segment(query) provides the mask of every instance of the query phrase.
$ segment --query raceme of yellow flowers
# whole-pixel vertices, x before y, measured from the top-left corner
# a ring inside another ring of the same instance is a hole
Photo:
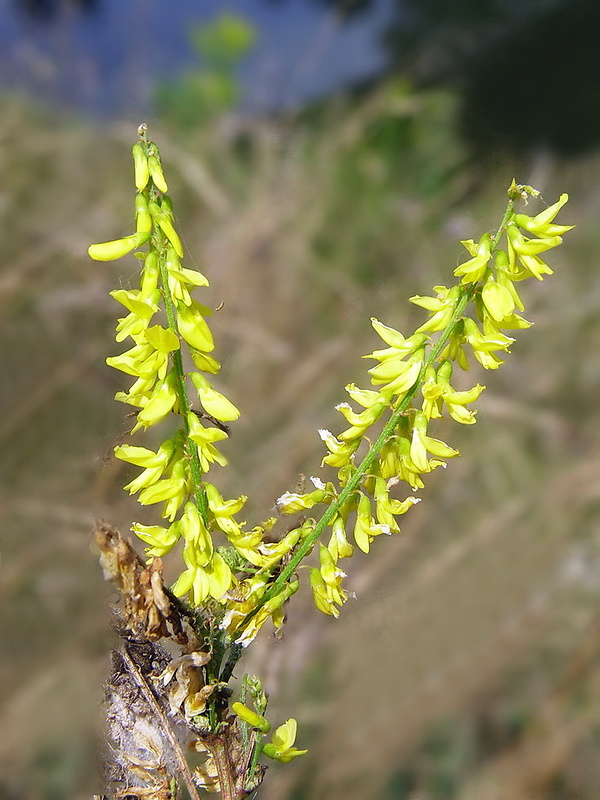
[[[427,311],[427,319],[409,337],[374,318],[371,324],[384,345],[370,353],[369,388],[347,385],[349,400],[337,406],[347,426],[338,436],[324,429],[319,432],[327,450],[322,464],[335,469],[336,479],[311,478],[311,491],[286,493],[276,502],[280,514],[296,516],[297,522],[276,542],[265,540],[275,518],[251,528],[236,519],[247,498],[225,499],[206,475],[214,466],[228,463],[217,445],[229,436],[229,424],[239,417],[238,409],[211,384],[221,366],[213,355],[214,342],[207,320],[212,311],[192,296],[195,289],[209,285],[205,275],[182,265],[184,256],[157,148],[141,125],[139,141],[133,147],[135,175],[135,232],[121,239],[89,246],[89,255],[96,260],[113,260],[134,251],[141,264],[139,288],[110,292],[127,312],[117,323],[116,342],[131,340],[131,347],[106,362],[135,379],[127,391],[119,392],[115,398],[137,410],[132,433],[176,418],[176,431],[155,451],[133,443],[116,446],[114,455],[142,470],[125,488],[144,505],[160,504],[163,525],[133,524],[132,529],[145,544],[148,558],[161,557],[182,540],[183,571],[172,588],[177,597],[187,596],[195,607],[209,602],[220,609],[220,629],[231,640],[246,646],[269,618],[279,628],[284,620],[283,605],[299,588],[298,565],[318,546],[318,566],[310,567],[310,581],[317,609],[336,617],[347,598],[340,562],[352,555],[355,546],[367,554],[375,537],[400,531],[398,518],[419,500],[413,493],[423,487],[423,477],[459,453],[430,433],[430,423],[447,414],[462,425],[476,422],[472,406],[485,387],[478,384],[465,391],[453,387],[453,370],[468,368],[470,353],[486,369],[497,369],[514,340],[508,333],[528,327],[517,285],[528,277],[540,280],[552,271],[541,256],[561,243],[561,236],[572,227],[554,222],[567,196],[532,217],[516,211],[516,203],[539,195],[532,187],[511,184],[507,210],[497,232],[463,242],[468,258],[453,271],[459,282],[452,287],[436,286],[431,296],[414,296],[410,300]],[[292,748],[295,728],[280,734],[281,761],[301,753]]]

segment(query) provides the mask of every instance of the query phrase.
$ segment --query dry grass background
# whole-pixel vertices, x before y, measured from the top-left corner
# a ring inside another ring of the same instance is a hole
[[[336,623],[317,614],[306,594],[291,606],[288,630],[281,643],[267,637],[248,655],[248,666],[266,677],[275,717],[297,716],[308,757],[268,775],[264,797],[363,800],[595,800],[600,794],[600,554],[600,404],[600,273],[595,266],[599,249],[600,161],[596,155],[567,165],[540,153],[517,165],[470,165],[451,132],[453,98],[439,93],[412,95],[390,84],[353,103],[335,102],[315,119],[220,120],[184,136],[154,124],[189,257],[211,280],[207,303],[224,306],[212,319],[223,367],[221,385],[243,412],[228,449],[232,467],[218,479],[224,492],[250,494],[249,520],[265,517],[278,494],[295,485],[299,473],[315,474],[323,452],[316,427],[340,427],[334,409],[345,383],[364,380],[360,354],[373,349],[371,314],[407,332],[418,317],[406,298],[447,280],[461,253],[458,241],[494,226],[504,207],[504,190],[512,177],[538,186],[549,203],[563,190],[573,197],[562,217],[579,225],[554,257],[555,277],[524,289],[534,328],[521,334],[503,370],[467,378],[486,382],[477,427],[443,432],[465,455],[432,479],[401,533],[349,564],[350,583],[358,595]],[[102,516],[125,531],[132,520],[154,518],[122,495],[126,469],[111,458],[112,447],[127,427],[126,412],[110,399],[122,382],[103,362],[116,348],[111,335],[118,309],[106,292],[135,280],[135,261],[93,264],[85,254],[88,243],[128,233],[132,197],[129,153],[135,126],[85,124],[35,111],[10,98],[0,113],[0,416],[2,648],[0,666],[0,798],[30,800],[84,797],[94,789],[94,728],[109,643],[107,592],[89,544],[93,519]]]

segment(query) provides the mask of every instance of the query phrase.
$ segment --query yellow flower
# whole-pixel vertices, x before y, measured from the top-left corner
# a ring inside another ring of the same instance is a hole
[[[262,542],[257,548],[258,553],[262,556],[261,567],[272,567],[277,563],[294,548],[296,544],[312,530],[313,524],[311,520],[307,520],[300,526],[291,530],[278,542]]]
[[[515,272],[515,265],[516,257],[525,270],[524,274],[517,273],[517,279],[532,276],[541,281],[544,274],[552,274],[553,272],[547,264],[539,257],[540,253],[559,245],[563,241],[559,236],[537,239],[527,239],[515,224],[511,223],[507,227],[507,239],[510,270]]]
[[[339,610],[327,596],[327,588],[324,580],[320,572],[317,568],[310,568],[310,583],[313,594],[313,600],[317,609],[323,613],[337,618],[339,615]]]
[[[571,225],[561,225],[551,224],[560,209],[568,200],[568,194],[561,194],[558,201],[534,217],[533,218],[523,214],[519,214],[515,215],[514,220],[518,226],[537,236],[559,236],[575,227]]]
[[[141,291],[114,290],[109,293],[112,297],[128,309],[131,313],[127,316],[118,320],[116,340],[119,342],[130,336],[134,339],[145,331],[151,318],[158,310],[158,306],[154,303],[150,303],[141,298]]]
[[[432,402],[444,402],[453,419],[462,424],[474,424],[476,411],[467,410],[465,406],[477,400],[485,387],[479,384],[466,391],[455,391],[449,382],[452,372],[452,363],[448,360],[444,360],[428,385],[423,387],[423,395],[425,399],[423,406],[423,412],[428,419],[434,418],[437,414],[430,415],[427,410]]]
[[[171,472],[170,476],[151,485],[141,491],[138,499],[141,505],[149,505],[166,500],[163,510],[163,516],[173,521],[178,510],[184,501],[189,489],[188,483],[189,479],[184,459],[180,458],[170,466]]]
[[[131,527],[132,532],[148,545],[145,552],[148,557],[162,557],[168,553],[174,546],[181,536],[178,520],[167,528],[156,525],[143,525],[139,523],[133,523]]]
[[[363,436],[366,430],[379,419],[384,410],[388,407],[388,403],[383,397],[379,396],[379,400],[368,406],[364,411],[357,413],[353,410],[349,404],[345,403],[338,404],[336,408],[352,426],[340,434],[340,439],[347,441]]]
[[[371,380],[374,385],[385,384],[380,390],[383,397],[403,394],[412,387],[419,375],[426,351],[422,347],[406,360],[400,357],[386,359],[368,371],[371,376]]]
[[[295,719],[291,718],[282,725],[277,728],[272,737],[271,742],[263,745],[263,752],[269,757],[283,763],[287,763],[297,757],[307,753],[307,750],[299,750],[293,746],[296,738],[297,730],[297,723]]]
[[[159,226],[179,257],[183,258],[183,249],[178,235],[176,232],[172,223],[172,216],[164,203],[161,205],[154,201],[149,202],[149,211],[153,219]]]
[[[132,148],[132,153],[134,161],[134,181],[137,189],[141,191],[145,189],[148,183],[149,177],[149,172],[148,161],[145,149],[141,142],[136,142]]]
[[[149,212],[148,204],[148,200],[145,193],[139,192],[135,198],[135,211],[136,233],[151,233],[153,228],[152,218]]]
[[[117,458],[145,468],[139,475],[123,488],[132,495],[151,485],[155,484],[161,477],[175,453],[175,445],[173,440],[167,440],[156,453],[145,448],[126,445],[116,447],[114,453]]]
[[[147,302],[157,303],[160,296],[160,292],[158,286],[160,271],[158,259],[158,254],[156,250],[150,249],[145,258],[141,276],[140,296],[140,300]]]
[[[445,388],[438,378],[434,365],[430,365],[424,373],[421,391],[423,398],[422,410],[428,419],[436,419],[442,417],[441,408],[441,401]]]
[[[189,549],[184,559],[189,566],[206,566],[213,556],[213,544],[211,536],[207,529],[201,514],[196,506],[193,502],[188,501],[185,505],[183,514],[180,521],[180,525],[181,533]]]
[[[478,361],[487,369],[495,369],[502,363],[501,359],[495,355],[495,351],[500,350],[507,350],[515,340],[502,334],[499,330],[493,333],[487,334],[482,333],[473,319],[467,318],[464,321],[464,331],[466,339],[473,349],[474,354]]]
[[[167,354],[175,351],[180,348],[180,342],[178,337],[172,330],[164,328],[159,325],[155,325],[145,330],[145,338],[159,353]]]
[[[102,261],[115,260],[142,246],[150,237],[150,233],[146,232],[141,232],[119,239],[90,245],[88,249],[88,254],[92,259]]]
[[[252,710],[240,702],[234,702],[231,707],[232,710],[238,717],[251,726],[259,730],[265,734],[269,732],[271,728],[270,724],[266,718]]]
[[[223,395],[215,390],[204,376],[194,371],[191,375],[191,379],[197,391],[199,400],[206,412],[219,421],[227,422],[239,419],[240,413],[236,406],[232,403]]]
[[[197,556],[193,544],[187,542],[183,552],[183,556],[188,568],[181,574],[171,590],[178,597],[182,597],[190,591],[192,595],[192,601],[195,606],[199,606],[210,596],[217,600],[221,599],[231,587],[233,577],[229,567],[219,553],[214,553],[211,559],[206,564],[201,564],[196,560]]]
[[[324,484],[319,478],[311,477],[310,480],[316,488],[311,492],[306,493],[286,492],[277,499],[276,504],[279,511],[284,514],[295,514],[301,511],[307,510],[322,502],[329,504],[335,497],[335,491],[331,483]]]
[[[185,341],[192,347],[197,350],[204,352],[211,352],[214,348],[214,341],[210,330],[202,313],[202,306],[193,300],[189,306],[183,303],[177,304],[177,324],[179,332]]]
[[[148,377],[152,374],[156,373],[154,356],[156,352],[152,346],[148,343],[143,343],[134,345],[134,346],[120,355],[106,358],[106,363],[114,368],[131,375],[138,377]]]
[[[332,533],[328,546],[328,548],[335,562],[341,558],[352,557],[355,548],[348,542],[346,534],[346,524],[342,516],[338,514],[331,525]]]
[[[440,354],[440,358],[446,359],[459,365],[465,371],[469,369],[469,363],[466,351],[466,342],[464,334],[464,321],[460,319],[454,328],[446,346]]]
[[[226,597],[227,609],[220,626],[225,631],[231,636],[238,628],[241,623],[256,607],[262,598],[266,590],[266,586],[270,576],[268,573],[260,573],[248,578],[244,579],[231,590]],[[265,619],[269,617],[268,612]]]
[[[339,608],[346,600],[348,596],[341,586],[345,573],[337,568],[336,562],[328,548],[320,544],[320,569],[312,568],[310,574],[310,580],[314,601],[317,608],[324,613],[335,617],[339,617]]]
[[[491,237],[489,233],[485,233],[477,244],[472,240],[467,240],[460,242],[465,246],[472,258],[468,261],[460,265],[454,271],[455,276],[461,276],[461,283],[464,284],[478,282],[483,277],[486,271],[488,263],[491,257]]]
[[[180,266],[180,258],[172,247],[168,247],[166,252],[165,261],[165,265],[167,270],[168,288],[173,300],[182,302],[185,306],[191,306],[193,302],[187,286],[209,286],[209,281],[203,274],[196,270],[185,269]]]
[[[500,323],[504,319],[513,313],[515,306],[515,301],[513,296],[508,287],[497,281],[495,277],[490,274],[486,280],[481,292],[482,300],[492,318]]]
[[[431,468],[431,464],[428,458],[427,453],[443,458],[449,458],[459,455],[458,451],[452,448],[440,440],[427,436],[427,417],[421,412],[417,412],[413,424],[413,428],[410,449],[410,457],[417,470],[422,473],[430,472]]]
[[[394,477],[387,481],[382,477],[377,477],[375,481],[375,488],[374,495],[376,506],[376,517],[379,524],[386,525],[392,532],[399,532],[400,528],[395,517],[405,513],[421,499],[410,496],[403,501],[390,498],[389,491],[392,486],[399,482],[398,478]]]
[[[256,607],[256,603],[240,618],[239,610],[230,607],[224,617],[221,627],[228,631],[234,630],[239,634],[235,642],[245,647],[254,639],[262,626],[271,617],[276,629],[280,628],[284,620],[282,609],[284,603],[298,590],[299,582],[296,578],[283,586],[280,592],[265,603],[251,618],[241,631],[237,631],[237,626],[242,622],[246,615]]]
[[[395,329],[385,325],[372,316],[371,324],[380,337],[389,345],[388,349],[375,351],[371,355],[366,357],[372,357],[382,361],[388,355],[395,357],[409,355],[422,347],[426,340],[424,336],[415,334],[406,339],[400,332]]]
[[[174,385],[174,374],[170,373],[166,378],[158,382],[151,393],[147,402],[137,416],[137,422],[132,431],[133,433],[142,427],[146,428],[156,424],[166,417],[174,407],[178,400],[178,395]]]
[[[247,496],[243,495],[231,500],[225,501],[215,486],[211,483],[205,482],[205,488],[210,511],[214,517],[215,524],[228,536],[237,536],[239,533],[239,524],[233,520],[233,516],[241,510],[247,500]]]
[[[443,286],[435,286],[436,297],[414,295],[409,301],[430,311],[431,315],[430,319],[417,328],[417,333],[431,333],[441,330],[449,324],[461,292],[460,286],[456,286],[449,289]]]
[[[159,157],[156,150],[148,155],[148,166],[151,177],[156,188],[161,192],[167,192],[168,188],[162,169]]]
[[[358,439],[348,443],[343,443],[336,439],[331,432],[325,429],[319,429],[318,434],[325,443],[330,453],[322,459],[322,464],[328,464],[335,467],[342,467],[352,462],[354,453],[360,444],[360,440]]]
[[[370,543],[375,536],[383,534],[391,534],[390,526],[377,523],[374,520],[371,511],[371,501],[367,495],[361,493],[356,514],[356,519],[353,533],[356,544],[363,552],[368,553],[370,549]]]

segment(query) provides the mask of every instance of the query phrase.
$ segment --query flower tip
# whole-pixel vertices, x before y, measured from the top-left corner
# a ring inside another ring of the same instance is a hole
[[[346,402],[342,402],[340,403],[334,407],[336,411],[341,411],[341,409],[350,409],[351,411],[351,405]]]
[[[275,504],[277,507],[284,506],[292,502],[296,501],[300,498],[299,494],[286,491],[276,500]]]

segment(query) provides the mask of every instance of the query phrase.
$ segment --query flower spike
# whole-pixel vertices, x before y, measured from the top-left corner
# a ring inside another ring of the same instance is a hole
[[[322,464],[337,468],[339,487],[327,482],[330,492],[287,493],[278,500],[280,512],[290,514],[324,505],[325,509],[310,535],[299,547],[293,559],[259,601],[266,602],[290,576],[315,543],[331,527],[331,535],[326,549],[334,566],[312,570],[310,579],[316,606],[326,614],[338,616],[337,605],[348,596],[341,587],[342,574],[334,564],[353,553],[346,534],[350,531],[358,548],[367,554],[376,535],[400,531],[396,517],[406,512],[419,498],[398,499],[390,495],[403,481],[414,491],[424,487],[423,476],[459,454],[455,449],[429,434],[429,424],[447,414],[458,423],[473,425],[476,420],[476,410],[469,408],[486,388],[478,383],[470,389],[457,391],[450,383],[454,364],[465,370],[469,368],[469,353],[486,369],[497,369],[514,340],[503,331],[523,329],[531,324],[514,312],[524,308],[514,283],[532,276],[540,280],[551,271],[539,255],[561,244],[561,235],[573,227],[555,224],[554,219],[568,198],[563,194],[558,202],[533,218],[516,212],[515,203],[540,195],[534,188],[513,183],[509,189],[509,205],[496,234],[485,233],[477,242],[471,239],[463,242],[471,258],[454,270],[460,284],[450,287],[434,286],[434,296],[413,296],[409,300],[428,311],[428,319],[409,337],[373,318],[372,326],[388,347],[374,351],[367,356],[379,362],[367,372],[376,390],[347,386],[350,398],[364,409],[356,412],[350,403],[341,403],[336,407],[350,426],[337,436],[326,430],[318,431],[328,450]],[[359,464],[355,456],[364,442],[368,443],[366,454]],[[371,433],[373,426],[380,425],[379,432]]]

